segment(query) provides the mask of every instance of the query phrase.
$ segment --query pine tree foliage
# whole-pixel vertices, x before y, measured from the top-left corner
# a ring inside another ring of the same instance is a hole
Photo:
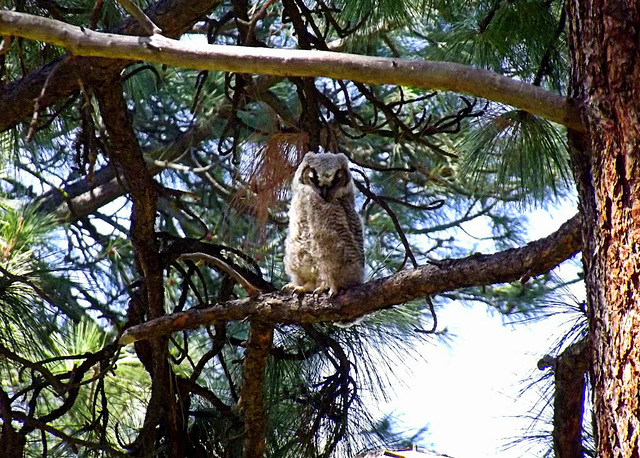
[[[507,198],[527,203],[545,202],[550,197],[544,194],[551,192],[557,196],[564,194],[569,180],[569,169],[567,149],[563,138],[554,126],[544,119],[517,110],[498,114],[493,118],[488,119],[473,135],[465,140],[466,155],[461,165],[462,175],[470,176],[472,187],[489,186],[493,192],[502,194]],[[493,175],[489,179],[479,175]]]
[[[50,73],[35,101],[35,113],[0,134],[3,164],[0,239],[0,325],[2,441],[19,435],[25,456],[153,456],[242,457],[245,446],[242,396],[250,325],[246,321],[219,323],[122,348],[115,343],[124,329],[152,318],[139,242],[133,234],[141,206],[111,145],[132,131],[143,160],[156,186],[155,232],[165,314],[197,309],[251,295],[221,263],[248,279],[263,292],[281,288],[286,281],[282,261],[291,175],[306,151],[343,152],[351,159],[358,192],[357,205],[364,223],[368,281],[405,269],[484,251],[512,248],[526,241],[520,207],[543,205],[572,192],[563,128],[534,115],[461,95],[388,85],[372,86],[352,81],[194,71],[147,63],[130,63],[111,73],[96,64],[105,77],[98,87],[80,74],[67,81],[78,89],[44,106],[44,96],[54,90],[51,76],[75,59],[56,46],[5,37],[6,52],[0,54],[0,87],[9,88],[48,67]],[[179,1],[138,2],[142,8],[171,7],[171,13],[153,10],[188,42],[311,50],[349,50],[368,55],[448,60],[485,68],[559,92],[565,91],[566,63],[563,2],[527,0],[461,2],[453,0],[265,1],[183,2],[202,11],[196,19],[185,19]],[[265,457],[346,457],[384,446],[408,446],[422,435],[400,435],[373,407],[392,390],[415,345],[426,340],[440,346],[449,336],[437,323],[437,310],[453,301],[480,303],[512,320],[539,316],[561,281],[548,274],[524,282],[461,289],[382,311],[352,323],[276,324],[264,377]],[[120,32],[130,15],[116,2],[65,0],[5,1],[1,10],[11,9],[101,31]],[[127,113],[105,113],[103,83],[122,95]],[[114,132],[111,116],[122,124]]]

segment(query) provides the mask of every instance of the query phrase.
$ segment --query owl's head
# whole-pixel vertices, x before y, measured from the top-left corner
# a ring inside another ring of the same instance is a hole
[[[304,158],[297,170],[295,178],[299,186],[308,186],[323,199],[327,202],[353,192],[353,187],[348,158],[342,153],[337,154],[329,153],[308,153]]]

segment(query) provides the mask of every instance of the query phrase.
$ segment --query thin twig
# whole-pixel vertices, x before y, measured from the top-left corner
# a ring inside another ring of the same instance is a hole
[[[139,7],[129,0],[116,0],[129,14],[135,18],[146,33],[150,36],[160,34],[162,33],[162,30],[142,11]]]
[[[436,332],[438,323],[437,315],[435,309],[433,302],[430,296],[426,296],[425,301],[427,304],[432,317],[432,328],[428,330],[418,328],[414,328],[415,332],[426,334],[433,334]]]
[[[0,345],[0,354],[6,358],[38,372],[49,382],[56,392],[57,394],[61,395],[68,390],[60,380],[45,367],[41,364],[32,362],[11,351],[3,345]]]
[[[222,270],[229,275],[244,288],[249,296],[256,296],[262,292],[263,292],[259,287],[254,285],[239,272],[223,260],[202,252],[196,252],[194,253],[186,253],[181,255],[178,259],[185,260],[199,261],[201,260],[211,264],[216,267]]]
[[[39,114],[41,109],[41,103],[44,98],[50,82],[55,74],[57,69],[69,61],[74,58],[74,56],[68,55],[63,59],[56,64],[47,77],[40,93],[34,104],[34,110],[28,133],[26,139],[28,143],[32,141],[36,131],[39,118]]]
[[[399,237],[405,249],[406,258],[410,259],[414,268],[418,267],[417,261],[412,251],[412,249],[395,213],[389,206],[385,200],[376,194],[367,187],[357,181],[354,181],[355,185],[361,193],[381,207],[388,214],[392,221]],[[404,266],[404,262],[401,267],[402,269]]]
[[[46,422],[34,419],[19,411],[12,411],[12,415],[15,420],[25,424],[32,428],[38,429],[47,432],[52,435],[71,445],[80,445],[89,449],[103,451],[107,452],[112,455],[125,457],[130,456],[105,444],[100,444],[73,437],[49,425]]]
[[[255,29],[258,21],[266,17],[268,7],[273,3],[273,0],[267,0],[263,6],[253,15],[249,23],[249,25],[246,39],[245,41],[247,45],[253,45],[256,38],[255,33]]]

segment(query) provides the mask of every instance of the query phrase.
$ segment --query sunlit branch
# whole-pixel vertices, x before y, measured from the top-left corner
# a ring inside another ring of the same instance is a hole
[[[547,272],[579,251],[581,247],[580,216],[576,215],[560,227],[555,233],[520,248],[506,250],[490,255],[474,255],[466,258],[447,260],[422,266],[415,269],[406,269],[394,275],[351,288],[332,300],[325,296],[305,295],[299,296],[281,292],[264,294],[256,297],[233,300],[213,305],[207,308],[195,309],[166,316],[129,328],[120,339],[120,344],[128,344],[138,340],[151,338],[201,326],[229,321],[241,321],[254,316],[272,323],[308,323],[346,321],[416,299],[470,286],[478,286],[515,281],[526,281],[530,278]]]
[[[156,62],[190,69],[284,76],[328,77],[372,84],[388,84],[460,92],[514,106],[579,131],[584,131],[578,109],[562,96],[532,85],[482,69],[453,63],[365,56],[332,52],[208,45],[181,42],[160,36],[140,37],[100,33],[54,20],[11,11],[0,11],[0,33],[46,42],[64,47],[76,56],[92,56]]]

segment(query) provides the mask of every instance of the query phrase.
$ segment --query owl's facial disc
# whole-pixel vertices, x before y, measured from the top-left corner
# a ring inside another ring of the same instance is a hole
[[[315,192],[320,195],[321,198],[327,202],[332,201],[338,190],[346,185],[348,180],[347,174],[341,169],[336,170],[318,175],[315,170],[310,167],[307,167],[302,176],[302,181],[306,184],[310,185]]]

